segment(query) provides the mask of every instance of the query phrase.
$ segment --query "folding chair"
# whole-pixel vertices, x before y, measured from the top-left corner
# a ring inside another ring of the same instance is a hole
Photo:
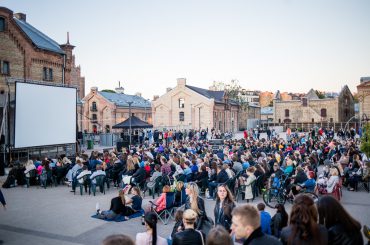
[[[162,222],[166,226],[171,218],[174,219],[174,214],[175,206],[174,208],[175,198],[175,193],[173,192],[167,192],[166,195],[166,208],[162,210],[157,212],[156,209],[158,206],[154,203],[152,201],[148,201],[151,203],[151,209],[157,216]]]

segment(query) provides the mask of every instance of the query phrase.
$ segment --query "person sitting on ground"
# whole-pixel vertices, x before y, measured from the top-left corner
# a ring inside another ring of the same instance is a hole
[[[135,245],[134,241],[128,236],[126,235],[120,234],[116,234],[118,235],[111,235],[107,237],[103,240],[101,245]]]
[[[262,203],[258,203],[257,206],[258,209],[260,213],[261,221],[261,228],[263,233],[270,235],[272,234],[271,229],[271,215],[267,212],[265,210],[266,205]]]
[[[129,218],[128,216],[132,215],[141,211],[142,211],[142,199],[140,189],[137,187],[131,187],[129,184],[127,187],[127,191],[131,188],[131,194],[133,195],[132,197],[127,199],[125,203],[126,204],[125,211],[125,220],[128,220]],[[126,205],[131,204],[131,207]]]
[[[196,212],[191,209],[184,210],[183,217],[184,231],[179,232],[174,235],[172,245],[194,244],[204,244],[205,240],[205,236],[201,231],[197,230],[195,230],[195,223],[198,217]]]
[[[235,207],[232,213],[232,232],[237,240],[245,239],[243,244],[260,244],[279,245],[282,243],[274,237],[263,233],[261,228],[260,221],[260,216],[257,209],[254,206],[247,204]]]
[[[125,213],[125,189],[121,190],[120,190],[117,197],[112,198],[111,201],[110,209],[106,211],[100,211],[98,208],[97,213],[97,217],[101,219],[105,219],[112,220],[118,216]]]
[[[144,223],[146,230],[146,232],[138,233],[136,235],[136,243],[137,245],[141,244],[150,245],[167,245],[167,240],[163,238],[158,235],[157,227],[157,223],[158,219],[156,214],[152,212],[150,212],[145,215],[144,219]]]
[[[351,216],[335,198],[329,195],[326,195],[319,198],[317,205],[319,216],[319,223],[325,226],[328,230],[329,240],[329,244],[333,244],[337,245],[342,244],[352,245],[359,244],[364,244],[363,239],[361,232],[361,224]]]
[[[217,225],[217,226],[211,229],[207,236],[206,245],[232,245],[234,244],[231,238],[229,233],[223,226],[219,225]]]

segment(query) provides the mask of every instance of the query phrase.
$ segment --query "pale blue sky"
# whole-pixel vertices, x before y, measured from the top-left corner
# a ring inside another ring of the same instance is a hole
[[[361,77],[370,75],[370,0],[262,0],[248,1],[188,0],[184,1],[168,0],[154,0],[148,1],[134,0],[106,0],[102,1],[82,0],[65,0],[61,1],[39,0],[2,0],[0,5],[15,11],[27,14],[27,21],[59,43],[66,43],[66,31],[69,31],[71,44],[75,45],[76,62],[82,66],[82,73],[86,78],[86,92],[93,86],[97,86],[101,89],[114,89],[120,80],[128,93],[142,92],[144,97],[152,99],[155,94],[162,95],[167,87],[176,87],[176,78],[185,77],[190,85],[207,88],[215,81],[227,82],[236,78],[244,88],[275,92],[278,88],[282,91],[307,92],[310,88],[338,92],[346,83],[354,93]]]

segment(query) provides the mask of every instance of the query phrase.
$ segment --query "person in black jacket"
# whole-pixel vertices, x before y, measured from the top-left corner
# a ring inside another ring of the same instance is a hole
[[[185,228],[184,231],[179,232],[174,235],[172,245],[193,245],[198,244],[200,245],[205,243],[205,235],[200,231],[194,229],[195,227],[195,223],[197,219],[197,213],[191,209],[188,209],[184,211],[183,216],[183,223]]]
[[[0,202],[3,206],[4,210],[6,209],[6,202],[2,192],[0,188]]]
[[[221,164],[218,164],[217,167],[217,173],[216,180],[213,181],[209,183],[209,193],[210,197],[207,199],[214,199],[214,190],[219,184],[223,184],[227,182],[229,178],[227,173],[223,168]]]
[[[207,216],[205,208],[204,201],[199,195],[199,189],[196,183],[195,182],[191,182],[189,183],[188,183],[185,190],[187,197],[185,205],[185,209],[191,209],[197,213],[198,220],[196,223],[196,229],[199,230],[202,228],[203,224],[204,221],[207,220]]]
[[[271,227],[272,235],[273,235],[278,238],[280,238],[281,230],[288,225],[288,215],[283,204],[277,204],[275,207],[277,211],[276,210],[276,214],[272,217],[271,222]]]
[[[281,243],[279,240],[272,236],[263,233],[261,228],[260,221],[260,215],[256,207],[247,204],[235,207],[232,213],[232,231],[236,239],[244,239],[243,245],[251,244],[252,245],[280,245]]]
[[[226,230],[230,232],[231,231],[232,215],[231,216],[232,211],[235,207],[235,204],[234,199],[231,192],[227,186],[227,185],[223,184],[217,187],[217,195],[216,202],[214,210],[215,221],[215,225],[219,225],[223,226]]]
[[[106,211],[100,211],[98,208],[97,212],[98,218],[102,219],[106,219],[110,220],[116,218],[118,215],[123,214],[124,214],[125,210],[125,189],[119,191],[119,195],[118,196],[111,199],[111,202],[110,209]]]
[[[325,195],[320,198],[317,204],[319,215],[319,223],[325,226],[328,230],[329,244],[337,245],[342,244],[352,245],[359,244],[364,244],[363,239],[361,232],[361,224],[356,220],[348,214],[348,213],[338,201],[333,197],[329,195]]]

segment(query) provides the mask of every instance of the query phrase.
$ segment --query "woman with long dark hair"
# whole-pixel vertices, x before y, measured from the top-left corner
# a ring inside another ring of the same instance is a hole
[[[152,212],[150,212],[145,215],[144,220],[144,224],[146,228],[146,232],[138,233],[137,232],[136,239],[136,244],[145,245],[167,245],[167,240],[157,235],[157,223],[158,219],[156,214]]]
[[[319,223],[323,225],[328,229],[329,239],[329,243],[334,245],[339,244],[353,245],[358,244],[364,244],[363,239],[361,232],[361,224],[356,220],[348,214],[348,213],[338,201],[333,197],[329,195],[325,195],[320,198],[317,204],[319,216]]]
[[[283,204],[278,204],[275,206],[276,210],[276,214],[272,217],[271,222],[271,227],[272,235],[273,235],[278,238],[280,238],[280,236],[282,229],[288,225],[288,215]]]
[[[310,196],[303,194],[299,194],[295,199],[292,208],[290,216],[289,226],[284,228],[281,233],[281,240],[283,244],[296,244],[305,245],[307,244],[324,245],[328,244],[328,234],[327,229],[323,226],[317,224],[318,218],[318,213],[317,209],[313,200]]]
[[[217,189],[217,193],[216,202],[214,210],[215,221],[215,225],[219,225],[223,226],[226,230],[230,232],[231,230],[232,217],[231,213],[235,206],[235,204],[233,196],[227,185],[223,184],[219,185]]]

